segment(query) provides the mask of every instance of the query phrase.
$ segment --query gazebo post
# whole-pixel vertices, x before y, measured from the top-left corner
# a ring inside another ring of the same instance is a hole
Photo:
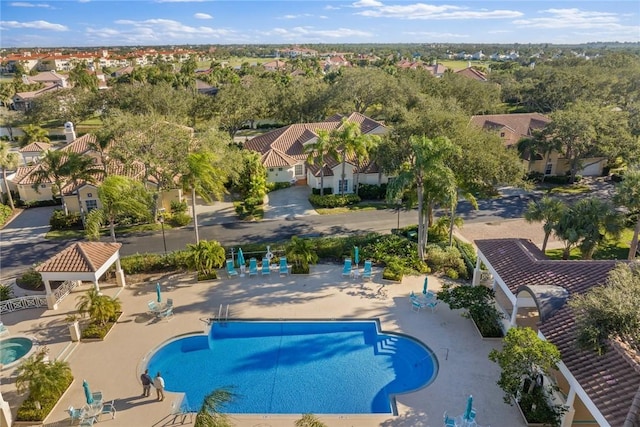
[[[481,270],[481,265],[482,263],[479,255],[477,258],[476,265],[474,270],[472,282],[472,286],[477,286],[480,284]]]
[[[518,309],[518,302],[517,297],[514,304],[513,303],[513,308],[510,320],[510,326],[516,326]]]
[[[44,281],[46,292],[46,297],[48,309],[57,310],[58,307],[55,295],[52,292],[50,284],[48,279],[44,279],[43,281]]]
[[[98,280],[96,277],[93,282],[94,284],[95,290],[99,293],[100,293],[100,289],[99,285]]]
[[[119,287],[125,287],[126,283],[124,273],[122,269],[119,257],[119,252],[115,262],[116,266],[115,277],[116,275],[116,281]]]

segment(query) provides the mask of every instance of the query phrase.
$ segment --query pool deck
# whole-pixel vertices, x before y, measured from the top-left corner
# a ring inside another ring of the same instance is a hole
[[[69,422],[66,410],[69,406],[79,407],[84,404],[82,380],[86,379],[93,390],[101,390],[106,401],[115,400],[116,419],[104,415],[98,425],[113,427],[146,426],[160,427],[181,425],[182,417],[172,416],[172,405],[181,398],[177,393],[167,393],[164,402],[156,401],[153,388],[151,398],[141,397],[142,390],[138,377],[139,370],[149,353],[168,339],[183,334],[204,333],[205,323],[199,319],[217,316],[220,305],[229,306],[229,319],[379,319],[384,331],[404,333],[419,339],[432,349],[439,361],[439,374],[432,384],[418,391],[397,396],[398,415],[318,415],[329,427],[412,426],[443,426],[443,412],[456,416],[463,413],[469,394],[473,395],[479,426],[525,426],[517,408],[503,403],[501,391],[496,384],[499,374],[498,366],[486,359],[490,350],[500,346],[500,340],[482,340],[471,321],[440,303],[434,313],[429,309],[418,312],[412,311],[408,296],[411,291],[421,292],[424,276],[405,277],[401,283],[381,281],[381,270],[375,268],[373,282],[341,277],[342,265],[321,264],[313,267],[309,275],[241,277],[196,283],[192,275],[159,275],[141,283],[129,283],[125,289],[112,285],[100,285],[104,294],[120,298],[124,313],[104,341],[71,343],[65,316],[75,311],[76,297],[88,289],[89,283],[78,287],[61,303],[58,310],[29,309],[3,315],[2,320],[11,332],[9,336],[28,335],[47,347],[51,358],[67,358],[76,379],[44,423],[45,426],[67,426]],[[240,427],[269,427],[292,426],[301,415],[230,415],[233,424]],[[163,299],[174,298],[175,314],[169,321],[154,319],[147,314],[147,302],[156,298],[156,282],[162,285]],[[14,414],[21,397],[16,394],[14,368],[1,371],[1,391],[4,399],[9,402]],[[441,287],[438,278],[429,276],[429,289],[436,291]],[[188,416],[184,424],[193,424]]]

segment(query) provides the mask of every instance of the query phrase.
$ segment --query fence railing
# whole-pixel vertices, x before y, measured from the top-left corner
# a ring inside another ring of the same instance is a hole
[[[30,296],[25,296],[11,299],[0,302],[0,314],[8,313],[24,309],[44,307],[48,306],[47,305],[47,300],[45,296],[39,295],[32,295]]]
[[[70,293],[72,289],[78,285],[79,281],[65,281],[62,285],[57,288],[53,293],[56,299],[56,303],[58,303],[63,299]]]

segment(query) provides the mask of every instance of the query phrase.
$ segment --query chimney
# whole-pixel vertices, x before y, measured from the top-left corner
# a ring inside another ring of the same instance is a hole
[[[76,138],[76,134],[74,128],[74,126],[72,122],[66,122],[64,125],[64,131],[66,142],[66,143],[70,143],[74,141]]]

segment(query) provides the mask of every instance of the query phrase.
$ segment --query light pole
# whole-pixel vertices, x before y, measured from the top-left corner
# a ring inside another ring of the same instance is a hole
[[[161,225],[162,231],[163,243],[165,256],[167,254],[167,250],[165,234],[164,225],[164,218],[162,214],[160,214],[158,218],[159,221]]]

